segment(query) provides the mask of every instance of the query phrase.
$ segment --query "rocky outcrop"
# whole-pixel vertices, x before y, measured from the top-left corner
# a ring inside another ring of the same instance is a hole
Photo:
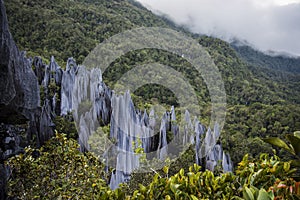
[[[20,53],[9,31],[6,13],[3,0],[1,0],[0,27],[0,98],[0,119],[2,122],[9,121],[10,123],[14,121],[31,119],[33,118],[32,111],[38,108],[40,103],[39,92],[39,88],[37,83],[37,79],[34,73],[31,68],[31,64],[29,60],[24,57],[24,53]],[[8,119],[7,116],[11,116]]]
[[[218,166],[225,171],[232,171],[232,163],[228,154],[224,153],[222,147],[218,142],[220,131],[217,123],[212,131],[209,127],[206,132],[206,130],[196,117],[192,122],[189,112],[186,109],[184,121],[181,125],[177,124],[176,114],[173,105],[170,111],[164,112],[161,117],[154,117],[156,112],[152,109],[148,115],[146,111],[143,113],[135,109],[129,91],[120,96],[113,94],[112,99],[112,111],[110,137],[116,141],[115,147],[115,154],[116,158],[115,169],[111,176],[110,186],[113,190],[118,187],[119,183],[129,180],[131,172],[139,167],[139,156],[133,152],[137,146],[132,144],[137,144],[140,138],[144,150],[148,158],[153,158],[152,151],[157,159],[162,161],[169,157],[178,155],[184,150],[179,147],[194,144],[196,153],[195,162],[205,169],[213,171]],[[160,124],[160,127],[157,129],[154,124]],[[172,141],[167,137],[172,138]],[[171,136],[167,134],[172,134]]]
[[[51,110],[55,105],[47,100],[42,108],[40,105],[40,90],[38,81],[45,78],[46,75],[43,75],[43,71],[35,70],[40,75],[37,77],[32,69],[32,64],[31,60],[26,58],[24,53],[19,51],[15,43],[9,30],[5,8],[3,0],[1,0],[0,3],[0,148],[1,146],[0,155],[0,193],[0,199],[5,199],[5,189],[6,181],[9,169],[3,164],[6,159],[23,151],[23,149],[35,136],[38,147],[41,145],[53,135],[53,124],[51,116]],[[55,67],[52,63],[50,71]],[[59,80],[59,72],[56,72],[57,75]]]
[[[0,199],[5,199],[5,188],[8,168],[4,164],[4,160],[10,156],[18,153],[21,149],[17,130],[13,130],[14,125],[6,125],[3,123],[10,124],[24,123],[29,120],[33,120],[34,116],[34,111],[39,107],[39,90],[36,77],[32,71],[30,61],[25,58],[23,53],[20,53],[9,31],[7,18],[3,0],[1,0],[0,3],[0,123],[1,121],[0,140],[1,147],[0,156],[0,189],[1,187]]]
[[[103,83],[100,69],[87,70],[84,66],[77,66],[73,60],[69,58],[66,69],[63,73],[61,83],[61,115],[65,115],[72,111],[78,130],[81,151],[94,151],[95,146],[91,147],[90,139],[97,131],[100,126],[110,125],[110,134],[104,137],[109,137],[113,142],[101,154],[107,165],[115,169],[111,174],[110,187],[113,189],[117,188],[120,183],[128,181],[132,172],[140,166],[139,159],[140,155],[135,154],[135,149],[140,147],[136,144],[141,143],[141,146],[147,154],[147,158],[153,159],[164,160],[171,155],[177,155],[184,149],[178,149],[179,146],[187,146],[193,143],[196,153],[195,162],[200,165],[205,169],[214,170],[218,163],[221,163],[220,167],[225,171],[232,171],[232,166],[229,155],[225,154],[222,149],[221,145],[217,143],[220,132],[217,124],[211,129],[207,129],[201,124],[197,118],[191,120],[189,111],[185,111],[184,126],[177,124],[175,109],[172,105],[170,112],[162,112],[162,116],[157,116],[154,109],[150,110],[149,115],[146,111],[142,112],[136,109],[131,98],[129,91],[122,95],[117,95]],[[168,141],[170,137],[174,139]]]
[[[53,114],[60,111],[60,107],[56,103],[60,93],[59,91],[50,91],[51,89],[52,80],[57,83],[61,83],[62,71],[52,58],[49,66],[43,64],[41,60],[37,58],[33,60],[34,64],[34,72],[32,68],[32,60],[26,58],[24,53],[19,51],[15,43],[9,30],[7,18],[3,0],[1,0],[0,3],[1,10],[0,17],[0,85],[0,122],[7,125],[23,124],[26,128],[27,138],[24,138],[28,141],[32,140],[32,138],[36,135],[38,147],[41,145],[53,135]],[[43,88],[46,95],[42,107],[40,105],[40,87],[39,82],[44,86]],[[53,96],[49,94],[53,92]],[[23,142],[25,146],[27,142]]]

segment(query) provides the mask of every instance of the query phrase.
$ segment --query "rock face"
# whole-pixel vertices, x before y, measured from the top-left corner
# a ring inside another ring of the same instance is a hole
[[[31,64],[29,60],[25,58],[23,53],[20,53],[9,31],[6,13],[3,0],[1,0],[0,3],[0,119],[1,127],[0,136],[1,140],[0,142],[1,146],[0,155],[0,189],[1,187],[0,195],[0,199],[5,199],[5,187],[8,169],[4,164],[5,159],[22,151],[20,139],[18,135],[19,129],[12,125],[4,125],[7,124],[12,124],[25,123],[28,121],[34,121],[36,111],[38,108],[40,103],[39,88],[37,83],[37,79],[31,68]]]
[[[112,173],[110,184],[110,187],[113,189],[117,188],[120,183],[130,180],[130,175],[133,170],[139,167],[139,155],[135,154],[134,149],[137,148],[139,138],[142,143],[142,147],[144,148],[144,151],[148,151],[153,148],[151,144],[153,144],[151,141],[154,134],[154,129],[149,124],[149,119],[146,111],[143,116],[142,113],[136,110],[130,96],[130,92],[126,92],[124,95],[120,96],[114,94],[112,97],[112,115],[111,120],[110,137],[117,141],[116,145],[114,146],[116,154],[117,159],[116,164],[116,171]],[[108,157],[105,159],[109,159]]]
[[[0,27],[0,97],[0,108],[1,110],[0,115],[0,119],[2,122],[7,120],[7,116],[11,116],[8,120],[13,119],[33,119],[32,111],[36,109],[39,105],[40,98],[39,97],[39,88],[37,83],[37,79],[34,73],[31,68],[31,64],[29,60],[24,57],[24,54],[19,52],[17,47],[10,34],[8,26],[6,13],[3,0],[1,0]]]
[[[77,70],[77,66],[75,61],[71,58],[69,58],[67,62],[66,70],[63,73],[61,87],[61,114],[63,115],[67,115],[69,111],[70,113],[72,110],[72,92],[75,81],[75,74]]]
[[[9,169],[3,164],[6,159],[23,151],[23,147],[27,146],[34,135],[37,139],[37,146],[41,145],[53,135],[53,125],[51,112],[55,106],[52,102],[46,99],[44,106],[40,107],[40,91],[38,81],[46,76],[42,71],[38,71],[39,76],[37,77],[32,69],[32,64],[31,60],[26,58],[24,53],[20,52],[19,51],[9,31],[7,18],[3,0],[1,0],[0,3],[0,148],[1,146],[0,153],[0,199],[5,199],[5,187]],[[56,72],[57,79],[59,82],[59,72]],[[52,70],[56,66],[50,65]],[[36,60],[36,62],[41,62]]]

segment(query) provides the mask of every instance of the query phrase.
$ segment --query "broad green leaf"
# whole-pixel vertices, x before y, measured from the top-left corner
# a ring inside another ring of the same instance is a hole
[[[294,153],[299,156],[300,156],[300,138],[297,137],[293,135],[287,135],[287,137],[291,144],[294,150]]]
[[[164,166],[163,169],[163,170],[165,174],[168,174],[169,170],[169,167],[168,166]]]
[[[231,199],[236,200],[244,200],[244,199],[238,196],[235,196]]]
[[[252,185],[251,184],[250,189],[255,199],[256,198],[257,198],[259,191],[259,189]]]
[[[183,178],[184,174],[184,169],[180,169],[179,173]]]
[[[259,170],[253,174],[253,179],[251,179],[251,184],[261,177],[261,175],[263,171],[263,169],[261,169]]]
[[[200,171],[201,167],[196,164],[194,164],[194,166],[195,172],[196,172]]]
[[[293,150],[282,140],[279,138],[273,137],[269,137],[271,138],[266,138],[262,140],[268,143],[284,149],[288,151],[293,154]]]
[[[194,200],[198,200],[198,198],[196,196],[192,195],[190,195],[191,199]]]
[[[133,194],[133,197],[137,197],[139,195],[139,191],[137,190],[135,190]]]
[[[300,138],[300,131],[295,131],[294,134],[294,136]]]
[[[269,196],[269,192],[268,194],[265,189],[263,189],[263,188],[259,190],[259,194],[257,200],[271,200],[273,199]]]
[[[288,162],[284,162],[284,164],[283,168],[285,172],[289,171],[290,169],[290,163]]]
[[[190,177],[196,175],[192,172],[188,172],[187,175]]]
[[[177,191],[177,188],[181,185],[172,183],[170,185],[171,190],[175,195]]]
[[[147,188],[143,185],[141,184],[139,184],[139,187],[141,192],[145,192]]]
[[[246,200],[255,200],[254,197],[254,196],[251,191],[248,187],[244,187],[243,194],[243,198]]]

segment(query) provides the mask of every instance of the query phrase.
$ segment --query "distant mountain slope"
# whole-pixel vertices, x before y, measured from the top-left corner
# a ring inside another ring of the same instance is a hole
[[[260,102],[268,104],[273,104],[282,100],[292,103],[300,104],[300,89],[298,85],[300,81],[300,74],[274,69],[261,64],[260,65],[247,61],[248,57],[244,57],[232,47],[233,45],[219,39],[213,39],[209,37],[203,36],[200,39],[200,44],[207,48],[208,52],[210,53],[216,64],[222,72],[225,83],[226,86],[231,88],[227,88],[227,94],[235,98],[239,98],[244,97],[242,101],[234,100],[234,105],[238,102],[242,104],[249,104],[257,102]],[[265,55],[258,51],[257,54]],[[269,59],[273,62],[271,56]]]
[[[252,65],[257,66],[265,67],[281,71],[295,73],[299,73],[300,75],[300,57],[290,57],[286,55],[269,55],[265,53],[259,51],[249,46],[245,45],[241,45],[236,41],[231,43],[231,45],[237,52],[241,58],[242,58]]]
[[[300,86],[300,57],[295,57],[284,55],[269,55],[253,48],[249,45],[245,44],[241,44],[239,41],[236,40],[230,43],[230,45],[237,53],[240,58],[245,61],[248,67],[256,77],[265,82],[271,88],[276,85],[282,88],[276,91],[285,99],[290,99],[292,103],[300,103]]]

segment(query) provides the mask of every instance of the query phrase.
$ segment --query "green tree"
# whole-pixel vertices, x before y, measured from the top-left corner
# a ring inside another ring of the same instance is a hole
[[[78,142],[72,139],[68,139],[62,134],[56,134],[56,136],[48,141],[41,149],[33,149],[29,147],[25,149],[25,153],[11,158],[7,163],[10,167],[12,172],[8,184],[8,196],[20,199],[119,199],[123,199],[125,196],[120,190],[113,193],[107,185],[106,181],[108,177],[104,170],[104,166],[99,161],[92,153],[88,153],[84,154],[80,152]]]

